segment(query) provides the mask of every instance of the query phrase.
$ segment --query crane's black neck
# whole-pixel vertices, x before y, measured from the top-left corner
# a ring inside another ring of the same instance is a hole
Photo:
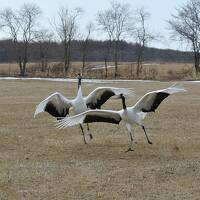
[[[79,74],[78,79],[78,90],[81,85],[81,80],[82,78]]]
[[[120,94],[120,96],[122,100],[123,109],[125,110],[127,107],[126,108],[125,98],[123,94]]]

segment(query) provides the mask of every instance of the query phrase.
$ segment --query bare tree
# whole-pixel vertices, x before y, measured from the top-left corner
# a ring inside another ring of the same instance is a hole
[[[101,30],[105,32],[108,36],[108,43],[105,54],[104,59],[105,63],[106,77],[107,79],[107,72],[108,74],[107,65],[108,60],[110,57],[112,42],[113,34],[115,26],[113,22],[112,23],[112,18],[110,14],[111,14],[109,10],[107,10],[103,12],[99,12],[97,15],[97,19],[98,25],[99,25]]]
[[[149,19],[150,15],[144,8],[141,8],[136,10],[136,22],[137,22],[133,30],[134,31],[130,33],[133,35],[134,35],[136,43],[137,49],[136,53],[137,59],[137,65],[136,74],[138,78],[142,70],[142,66],[143,56],[144,50],[148,43],[159,38],[159,35],[154,34],[149,31],[146,25],[146,21]]]
[[[1,26],[5,32],[7,32],[12,40],[14,44],[15,52],[17,59],[18,62],[19,55],[20,55],[18,50],[19,48],[19,44],[18,40],[19,34],[19,25],[18,21],[16,17],[16,14],[12,9],[8,8],[3,10],[0,12],[0,22]],[[22,74],[21,70],[20,73],[21,74]]]
[[[91,23],[87,24],[86,28],[86,32],[85,35],[82,36],[81,48],[82,54],[82,73],[84,73],[85,65],[87,57],[88,51],[88,46],[91,34],[94,29],[94,27],[93,23],[89,22]]]
[[[67,72],[70,65],[70,60],[71,46],[71,42],[75,37],[78,31],[77,21],[83,11],[79,8],[76,8],[72,10],[68,10],[70,9],[63,7],[62,6],[58,12],[58,21],[56,22],[54,22],[55,30],[63,44],[64,50],[64,72]]]
[[[18,60],[20,68],[20,73],[23,77],[25,75],[26,69],[26,65],[28,61],[28,46],[31,41],[33,41],[34,37],[35,27],[37,27],[37,22],[38,18],[41,13],[41,11],[39,7],[33,4],[24,4],[21,8],[16,15],[18,20],[17,20],[19,24],[21,34],[22,42],[22,48],[18,49],[18,51],[21,50],[19,55]]]
[[[117,75],[118,64],[119,56],[119,43],[122,38],[128,31],[130,27],[131,23],[131,14],[130,5],[128,4],[124,4],[114,1],[112,2],[111,3],[111,8],[108,9],[104,11],[99,12],[97,16],[97,20],[98,24],[102,30],[106,32],[109,38],[114,44],[114,54],[115,72],[115,78]]]
[[[184,41],[190,44],[192,48],[194,55],[194,64],[196,72],[196,73],[200,73],[200,1],[198,0],[189,0],[187,3],[180,7],[176,9],[176,14],[171,15],[171,20],[167,20],[170,29],[172,30],[172,37],[177,39],[181,41]]]
[[[107,79],[108,75],[108,62],[110,59],[111,55],[109,54],[111,54],[112,42],[110,38],[107,42],[106,40],[106,48],[104,56],[105,69],[106,73],[105,76]]]
[[[18,11],[14,11],[11,9],[7,9],[3,10],[0,14],[1,25],[7,30],[15,45],[16,53],[17,58],[20,69],[20,75],[24,77],[26,70],[26,65],[28,61],[28,47],[29,43],[33,40],[34,36],[35,29],[38,17],[41,13],[39,7],[33,4],[24,4]]]
[[[47,57],[48,51],[50,47],[50,45],[53,39],[53,33],[49,32],[49,30],[47,29],[42,29],[35,32],[35,40],[38,42],[39,46],[39,53],[40,57],[41,71],[44,72],[46,70],[48,63]]]

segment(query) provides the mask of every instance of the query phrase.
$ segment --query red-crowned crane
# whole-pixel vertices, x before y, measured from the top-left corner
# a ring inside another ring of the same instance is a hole
[[[130,107],[126,107],[125,100],[125,98],[123,94],[121,94],[123,109],[119,111],[107,110],[89,110],[75,116],[69,117],[65,117],[65,118],[58,121],[58,128],[65,128],[79,124],[87,123],[100,122],[104,122],[109,123],[118,124],[122,121],[125,123],[129,133],[131,142],[127,151],[133,151],[132,145],[133,141],[132,132],[132,125],[135,124],[141,126],[145,134],[147,140],[149,144],[153,144],[152,143],[149,139],[142,121],[145,117],[148,112],[155,112],[155,111],[163,100],[169,96],[169,95],[180,92],[185,92],[186,90],[184,88],[173,85],[173,86],[163,89],[149,92],[142,97],[134,106]]]
[[[123,94],[128,96],[130,95],[131,96],[135,94],[132,90],[124,88],[106,87],[98,87],[87,96],[83,97],[81,86],[81,80],[82,78],[79,74],[78,81],[78,89],[77,96],[73,99],[71,100],[65,97],[61,94],[58,92],[56,92],[51,95],[45,99],[38,105],[37,106],[34,115],[34,117],[38,114],[42,112],[47,112],[54,117],[58,118],[56,119],[61,119],[65,117],[69,114],[69,109],[73,107],[75,114],[79,114],[86,111],[90,109],[100,109],[103,104],[110,98],[115,95],[118,95]],[[83,127],[80,123],[80,127],[83,135],[84,143],[86,144],[85,134],[84,133]],[[90,138],[91,140],[92,138],[92,134],[89,134]],[[87,123],[88,130],[89,132],[89,127]]]

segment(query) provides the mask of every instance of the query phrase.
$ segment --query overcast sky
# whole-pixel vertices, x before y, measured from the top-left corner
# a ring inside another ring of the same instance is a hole
[[[85,11],[81,19],[81,24],[82,26],[86,24],[91,21],[95,22],[96,14],[98,11],[103,10],[108,8],[110,4],[110,0],[0,0],[1,9],[6,7],[10,7],[14,9],[18,9],[24,2],[29,3],[34,3],[38,5],[41,9],[43,13],[43,17],[41,18],[41,22],[43,25],[48,24],[49,20],[54,18],[59,8],[64,5],[68,6],[70,8],[80,7]],[[131,4],[133,10],[139,7],[144,7],[151,15],[150,19],[148,20],[148,24],[149,28],[154,32],[158,32],[165,37],[161,42],[152,43],[151,46],[162,48],[167,48],[180,49],[185,50],[185,48],[178,43],[173,42],[169,40],[169,31],[167,30],[167,26],[165,20],[170,19],[171,14],[175,12],[175,8],[187,2],[187,0],[119,0],[119,2]],[[102,34],[97,33],[92,36],[98,39],[102,39]]]

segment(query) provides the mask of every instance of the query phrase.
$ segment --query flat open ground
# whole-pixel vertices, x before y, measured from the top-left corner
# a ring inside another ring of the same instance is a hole
[[[135,152],[124,153],[127,148],[129,140],[126,129],[122,124],[116,125],[101,123],[92,124],[91,128],[94,138],[87,145],[83,144],[82,136],[78,126],[63,130],[58,130],[54,127],[53,118],[45,112],[33,119],[34,108],[39,102],[53,92],[58,91],[69,97],[74,97],[77,87],[76,83],[51,82],[46,81],[0,81],[0,195],[0,199],[60,199],[85,199],[89,200],[100,199],[153,199],[200,199],[200,88],[200,84],[184,83],[189,92],[171,96],[162,103],[156,113],[148,115],[145,122],[150,139],[154,142],[152,146],[148,144],[140,127],[134,127],[135,139]],[[169,86],[172,83],[146,82],[124,82],[109,84],[113,86],[134,88],[137,93],[137,97],[126,100],[128,105],[133,105],[145,92]],[[114,100],[106,103],[104,108],[121,109],[121,100]],[[101,84],[91,84],[83,83],[84,94],[87,94]]]

